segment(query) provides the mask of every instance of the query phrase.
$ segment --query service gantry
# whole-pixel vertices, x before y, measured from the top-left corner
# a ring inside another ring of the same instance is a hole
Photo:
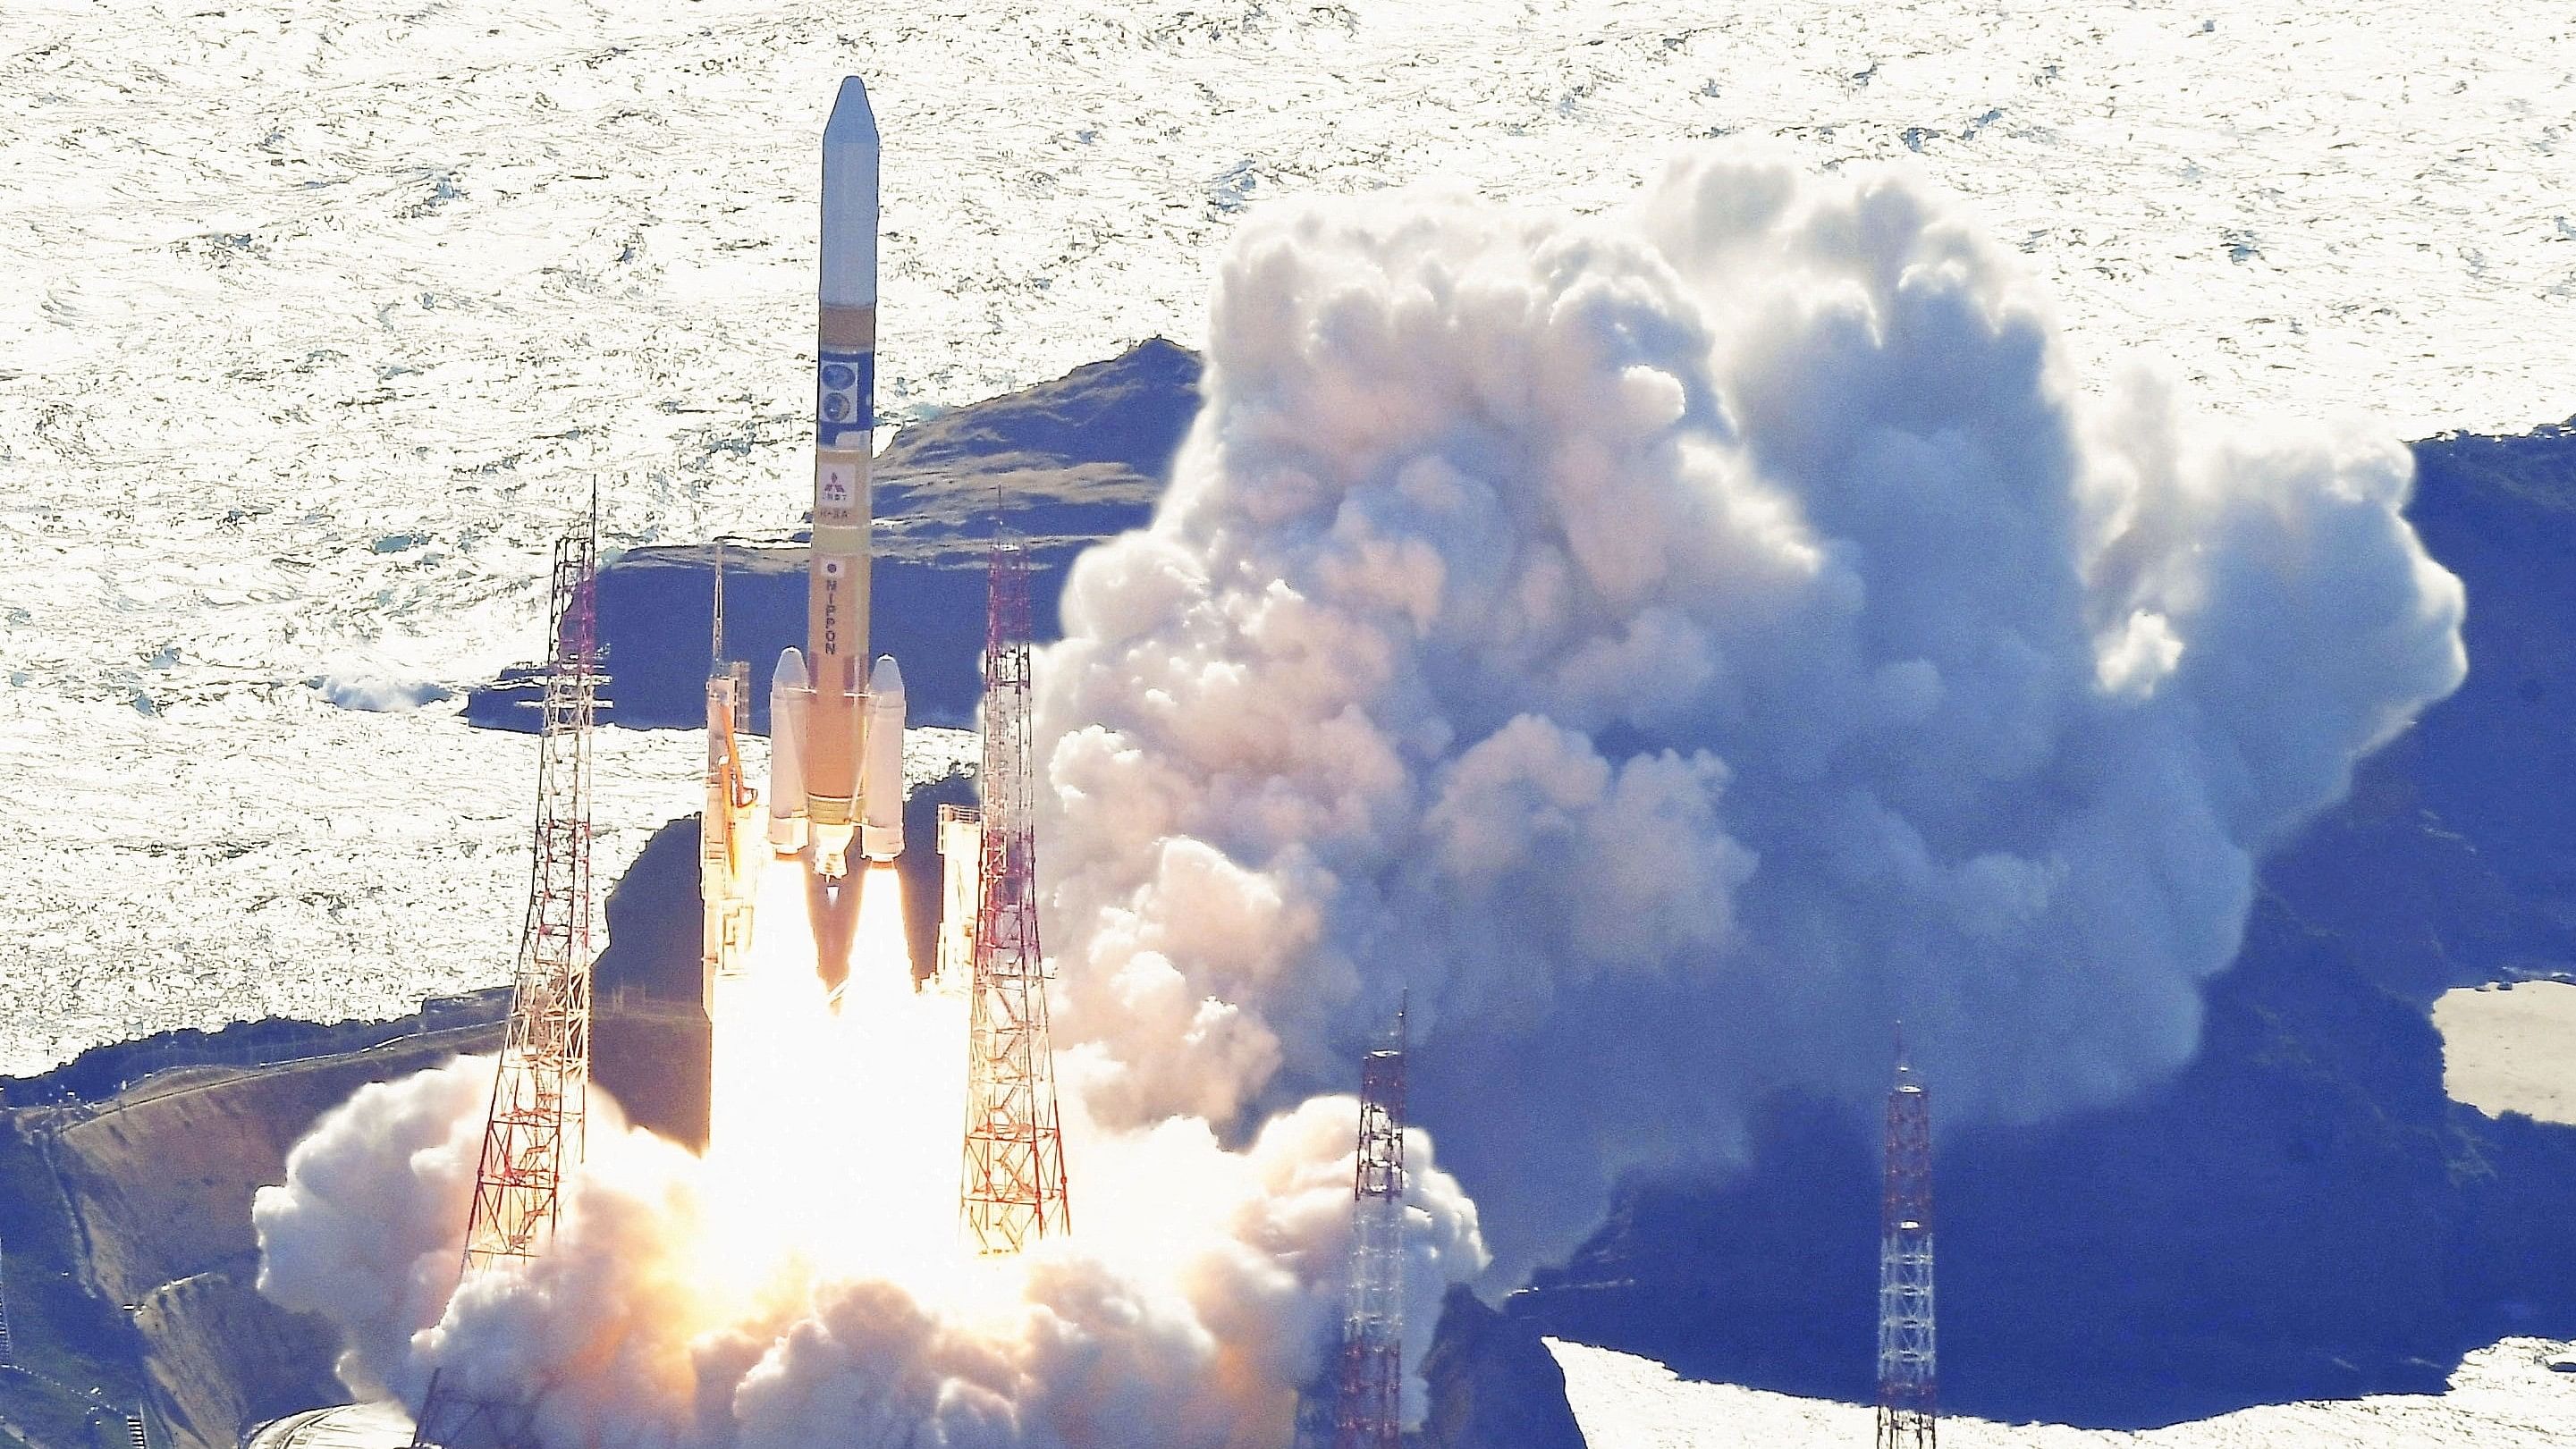
[[[1038,1239],[1070,1229],[1068,1189],[1049,1034],[1035,873],[1030,618],[1027,551],[1020,541],[997,532],[990,559],[981,777],[980,900],[971,953],[967,1104],[961,1184],[961,1219],[978,1253],[1017,1254]]]
[[[1407,1009],[1400,1004],[1391,1033],[1364,1056],[1354,1181],[1354,1249],[1333,1411],[1334,1449],[1397,1449],[1400,1444],[1404,1275],[1403,1224],[1404,1219]]]
[[[542,687],[534,861],[509,1015],[483,1136],[460,1269],[460,1286],[481,1275],[519,1271],[546,1247],[560,1220],[562,1183],[584,1156],[590,1033],[593,910],[590,790],[592,737],[601,667],[596,604],[597,516],[595,495],[589,525],[557,542],[549,604],[550,656]],[[531,1444],[534,1406],[504,1386],[462,1382],[434,1370],[416,1423],[414,1449],[522,1449]]]
[[[749,663],[727,658],[725,634],[725,541],[719,538],[713,548],[710,668],[706,683],[707,759],[700,829],[702,924],[702,1006],[713,1020],[720,984],[738,981],[745,969],[753,937],[756,875],[768,852],[758,815],[758,798],[742,756],[742,740],[751,729]]]

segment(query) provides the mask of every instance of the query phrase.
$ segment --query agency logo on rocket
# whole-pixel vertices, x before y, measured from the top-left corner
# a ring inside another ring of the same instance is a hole
[[[865,352],[832,352],[826,349],[817,372],[816,418],[818,444],[831,448],[845,447],[872,431],[873,355]]]

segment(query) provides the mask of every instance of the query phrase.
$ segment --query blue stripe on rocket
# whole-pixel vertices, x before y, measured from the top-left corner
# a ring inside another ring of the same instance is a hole
[[[816,413],[817,447],[870,450],[873,425],[873,352],[824,349],[820,356]]]

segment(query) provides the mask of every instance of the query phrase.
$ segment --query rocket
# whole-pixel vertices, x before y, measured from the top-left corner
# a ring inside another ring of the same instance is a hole
[[[891,861],[903,849],[901,757],[905,703],[900,670],[889,655],[869,666],[870,500],[878,225],[878,131],[862,80],[848,76],[842,83],[823,133],[813,496],[806,649],[784,651],[771,685],[773,757],[769,838],[776,854],[801,858],[810,871],[808,896],[821,973],[835,989],[846,976],[857,886],[850,869],[852,851],[871,861]]]
[[[812,693],[802,762],[814,870],[825,878],[843,877],[857,809],[862,669],[868,657],[870,470],[872,434],[878,208],[878,132],[861,80],[844,79],[825,129],[823,146],[814,487],[809,572],[807,665]]]

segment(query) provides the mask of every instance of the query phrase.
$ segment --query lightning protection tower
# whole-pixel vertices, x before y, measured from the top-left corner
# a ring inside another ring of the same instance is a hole
[[[1364,1057],[1354,1185],[1354,1252],[1333,1419],[1335,1449],[1399,1449],[1401,1429],[1404,1162],[1406,1009],[1400,1004],[1391,1034]]]
[[[487,1118],[465,1243],[459,1286],[481,1274],[514,1271],[542,1251],[560,1219],[562,1179],[584,1156],[589,1047],[593,906],[589,801],[592,729],[601,674],[596,615],[596,495],[588,528],[557,543],[550,589],[550,658],[543,685],[534,864],[510,1012]],[[530,1443],[531,1406],[455,1385],[434,1372],[415,1430],[414,1445],[458,1449],[511,1449]]]
[[[1895,1081],[1887,1099],[1878,1333],[1878,1376],[1877,1449],[1935,1449],[1937,1426],[1930,1115],[1927,1090],[1907,1063],[1900,1047]]]
[[[740,978],[753,937],[756,870],[765,845],[755,821],[758,800],[742,761],[740,741],[750,730],[749,664],[727,659],[725,646],[724,539],[714,545],[711,615],[711,664],[706,684],[707,764],[700,834],[702,921],[702,1005],[713,1020],[720,983]]]
[[[971,955],[968,1086],[961,1187],[961,1218],[980,1253],[1016,1254],[1041,1237],[1069,1229],[1067,1182],[1053,1073],[1035,890],[1029,598],[1025,547],[997,533],[990,563],[983,730],[980,902]]]

